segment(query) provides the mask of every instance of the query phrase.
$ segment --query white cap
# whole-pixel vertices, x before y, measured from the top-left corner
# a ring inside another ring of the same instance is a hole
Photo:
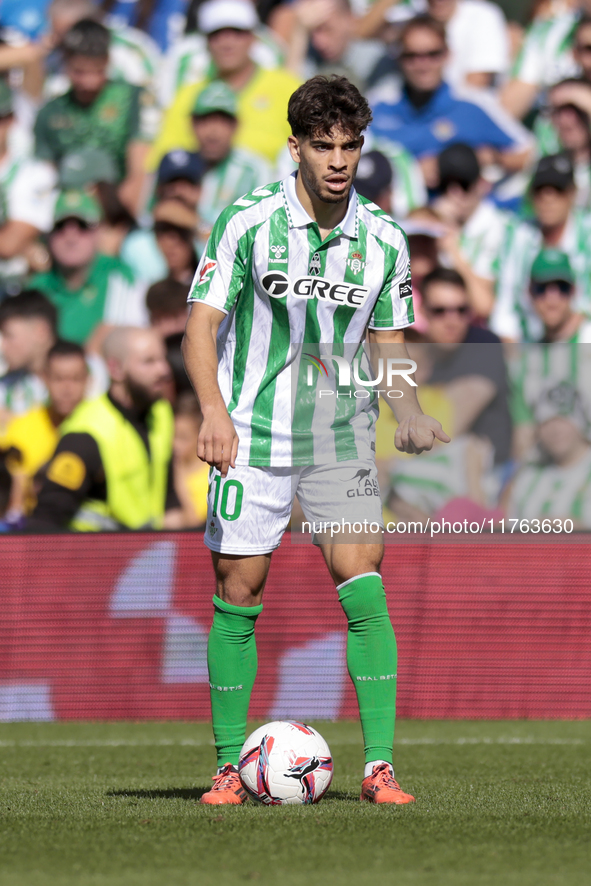
[[[232,28],[247,31],[252,31],[258,26],[259,20],[254,5],[248,0],[210,0],[201,5],[198,11],[198,23],[199,31],[207,35],[224,28]]]

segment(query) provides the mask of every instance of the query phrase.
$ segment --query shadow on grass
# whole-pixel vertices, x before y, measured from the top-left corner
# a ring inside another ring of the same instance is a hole
[[[160,799],[181,799],[194,802],[199,801],[202,796],[209,788],[176,788],[172,789],[166,789],[114,790],[106,792],[106,796],[112,798]],[[323,799],[323,803],[329,803],[332,801],[349,801],[358,799],[358,795],[350,792],[331,790]]]
[[[189,801],[198,801],[201,797],[210,788],[175,788],[173,789],[116,790],[106,792],[106,796],[113,798],[164,799],[181,799]]]

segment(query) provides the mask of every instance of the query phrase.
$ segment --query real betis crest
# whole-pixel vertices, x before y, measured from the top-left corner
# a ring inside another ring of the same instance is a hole
[[[354,274],[360,273],[366,266],[366,263],[363,259],[362,254],[358,252],[354,252],[347,260],[347,264],[350,268]]]

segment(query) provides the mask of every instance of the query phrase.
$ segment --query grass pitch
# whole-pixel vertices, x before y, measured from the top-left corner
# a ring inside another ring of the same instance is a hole
[[[399,722],[395,758],[396,773],[404,789],[417,795],[417,804],[405,807],[376,807],[357,802],[363,763],[358,723],[315,723],[330,744],[335,760],[335,777],[330,792],[317,807],[261,807],[252,803],[240,808],[202,807],[197,801],[209,784],[215,762],[209,725],[181,723],[105,723],[7,724],[0,726],[0,881],[3,886],[216,886],[242,883],[335,886],[393,883],[414,886],[587,886],[591,879],[591,722]]]

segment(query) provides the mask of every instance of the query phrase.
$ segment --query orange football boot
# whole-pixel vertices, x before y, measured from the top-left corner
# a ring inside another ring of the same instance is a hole
[[[360,800],[379,804],[388,803],[400,805],[415,802],[414,796],[403,792],[394,777],[390,766],[386,762],[374,767],[371,775],[363,779]]]
[[[200,803],[213,805],[222,804],[242,805],[247,799],[247,794],[241,784],[237,768],[230,763],[226,763],[220,773],[213,777],[214,784],[211,790],[202,795],[200,799]]]

